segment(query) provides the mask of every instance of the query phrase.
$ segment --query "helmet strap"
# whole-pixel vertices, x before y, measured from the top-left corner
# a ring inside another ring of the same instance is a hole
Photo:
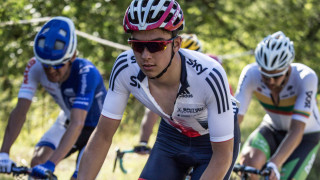
[[[154,77],[149,78],[152,79],[156,79],[161,77],[168,69],[172,62],[173,58],[175,54],[174,50],[173,52],[174,44],[174,40],[172,43],[172,53],[170,61],[165,69],[160,73],[156,76]]]

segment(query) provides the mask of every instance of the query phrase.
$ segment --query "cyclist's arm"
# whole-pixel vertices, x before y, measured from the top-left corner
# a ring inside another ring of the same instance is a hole
[[[302,139],[305,127],[305,123],[300,121],[294,120],[292,120],[289,131],[288,131],[286,136],[283,140],[275,153],[270,159],[270,161],[274,162],[277,166],[279,169],[287,159],[295,149],[300,143]]]
[[[1,149],[0,153],[1,152],[5,152],[9,154],[10,149],[12,145],[19,135],[23,125],[26,119],[26,115],[30,107],[32,101],[24,98],[19,98],[16,106],[11,113],[9,119],[5,132],[5,133]]]
[[[57,164],[65,157],[72,147],[76,142],[84,126],[86,117],[87,115],[87,111],[82,109],[74,108],[71,109],[71,114],[70,123],[66,131],[63,136],[61,141],[58,147],[50,158],[49,160],[56,164]]]
[[[239,115],[237,115],[239,126],[243,120],[244,116],[244,115],[237,114]]]
[[[78,180],[89,180],[94,179],[97,175],[105,159],[112,142],[112,139],[120,123],[120,120],[111,119],[101,115],[97,126],[90,138],[81,160],[79,169]]]
[[[145,142],[146,144],[149,140],[151,133],[152,135],[153,129],[153,128],[156,122],[159,118],[159,116],[155,113],[147,109],[144,117],[141,123],[140,130],[140,142]]]
[[[219,179],[223,179],[231,165],[233,154],[233,139],[230,140],[222,142],[211,142],[212,149],[213,153],[210,161],[208,166],[202,175],[200,179],[203,180]]]

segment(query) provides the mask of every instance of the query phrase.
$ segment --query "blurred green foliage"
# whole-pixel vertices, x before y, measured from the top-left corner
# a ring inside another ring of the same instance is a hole
[[[317,62],[320,57],[320,32],[320,6],[318,0],[231,0],[227,1],[211,0],[178,0],[185,14],[185,33],[195,33],[203,43],[205,52],[218,55],[241,53],[254,49],[259,41],[269,34],[281,30],[294,42],[296,53],[295,62],[301,62],[313,68],[319,75],[320,67]],[[66,16],[74,21],[77,30],[115,42],[126,45],[128,36],[123,30],[122,25],[123,15],[131,0],[79,0],[75,1],[67,0],[6,0],[0,4],[0,23],[11,21],[28,20],[41,17]],[[0,118],[0,128],[3,132],[10,112],[17,101],[16,97],[23,77],[23,73],[27,62],[33,55],[33,40],[36,33],[44,23],[0,26],[0,57],[1,61],[0,66]],[[113,63],[121,51],[78,36],[78,46],[79,56],[91,60],[100,70],[107,86]],[[30,134],[32,129],[41,127],[45,130],[59,111],[49,95],[45,94],[42,88],[37,93],[23,133]],[[249,55],[223,60],[224,66],[228,74],[231,85],[235,91],[241,70],[245,65],[254,61],[254,56]],[[138,131],[138,125],[144,110],[141,104],[132,98],[126,111],[122,125],[135,127],[133,131]],[[247,118],[259,122],[263,113],[263,109],[250,111]],[[320,169],[320,160],[318,156],[310,176],[316,178],[320,173],[313,169]],[[248,128],[244,130],[249,132],[254,127]],[[245,133],[244,139],[249,134]],[[1,139],[4,133],[0,133]]]

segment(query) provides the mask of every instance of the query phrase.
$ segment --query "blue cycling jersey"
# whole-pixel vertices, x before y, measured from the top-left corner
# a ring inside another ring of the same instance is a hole
[[[77,58],[73,61],[70,74],[67,80],[62,83],[56,83],[49,81],[40,62],[33,57],[29,62],[25,70],[24,75],[24,80],[21,86],[18,97],[21,98],[25,98],[31,100],[35,93],[39,82],[45,89],[54,99],[56,103],[60,106],[70,120],[70,110],[73,108],[77,108],[82,109],[88,111],[88,113],[85,122],[85,126],[89,126],[93,127],[97,125],[102,107],[104,99],[106,95],[107,91],[104,85],[102,77],[99,72],[97,68],[89,61],[85,59]]]

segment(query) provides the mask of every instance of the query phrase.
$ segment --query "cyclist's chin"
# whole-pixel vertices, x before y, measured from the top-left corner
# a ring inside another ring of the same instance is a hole
[[[158,74],[154,71],[150,71],[142,70],[142,71],[147,77],[152,78],[158,75],[159,73]]]
[[[54,82],[55,83],[60,81],[60,77],[58,76],[47,76],[47,77],[50,82]]]

